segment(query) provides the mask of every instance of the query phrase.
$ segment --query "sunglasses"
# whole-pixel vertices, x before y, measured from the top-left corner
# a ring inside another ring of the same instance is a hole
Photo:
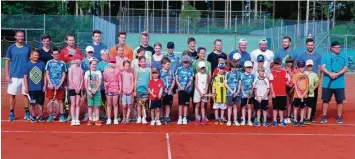
[[[158,74],[158,72],[152,72],[152,74]]]
[[[182,62],[185,64],[189,64],[191,62],[186,61]]]
[[[93,54],[95,52],[90,52],[92,51],[86,53],[90,54]]]

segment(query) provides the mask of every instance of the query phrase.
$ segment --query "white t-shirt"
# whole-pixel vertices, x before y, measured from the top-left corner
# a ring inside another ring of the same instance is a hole
[[[270,69],[270,65],[273,61],[274,57],[274,53],[270,50],[267,49],[265,52],[263,52],[259,49],[257,49],[253,51],[250,54],[251,60],[253,63],[254,70],[256,70],[257,66],[258,66],[257,61],[257,56],[261,54],[262,55],[264,55],[265,59],[264,64],[264,68],[271,70]]]
[[[258,89],[258,84],[256,83],[260,81],[258,80],[264,80],[266,84],[266,88],[269,89],[270,87],[269,80],[266,78],[262,79],[256,78],[255,79],[253,83],[253,87],[257,89]],[[268,100],[268,95],[265,96],[267,97],[263,100]],[[255,99],[257,99],[257,97],[255,94]]]
[[[95,71],[91,71],[89,70],[85,72],[84,78],[89,80],[88,85],[89,90],[91,90],[95,88],[98,83],[99,80],[100,82],[102,78],[102,74],[101,71],[97,70]],[[91,74],[91,78],[90,76]],[[91,79],[91,83],[90,81]]]

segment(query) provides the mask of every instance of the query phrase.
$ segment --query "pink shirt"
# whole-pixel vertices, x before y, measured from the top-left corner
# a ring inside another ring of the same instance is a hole
[[[82,87],[83,83],[83,78],[84,80],[83,75],[84,73],[80,66],[75,66],[73,65],[68,69],[69,73],[68,77],[69,79],[69,86],[68,84],[69,89],[75,89],[77,88],[82,89],[78,87],[81,85]]]
[[[104,72],[105,91],[108,92],[118,92],[119,90],[119,84],[121,80],[120,77],[120,71],[116,68],[111,68],[111,67],[107,69]]]
[[[131,93],[132,90],[133,92],[133,81],[134,81],[133,77],[133,73],[131,72],[123,71],[122,73],[121,71],[122,81],[122,89],[124,93]]]
[[[127,60],[130,60],[126,57],[122,57],[116,56],[116,64],[119,68],[121,72],[122,71],[124,70],[123,62]]]

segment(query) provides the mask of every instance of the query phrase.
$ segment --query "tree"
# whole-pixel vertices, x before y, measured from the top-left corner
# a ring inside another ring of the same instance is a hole
[[[190,28],[198,27],[200,23],[201,16],[201,12],[197,10],[196,9],[196,8],[190,5],[190,3],[185,1],[184,4],[184,6],[179,16],[180,20],[180,25],[181,29],[187,29],[187,33],[189,33],[191,29]]]

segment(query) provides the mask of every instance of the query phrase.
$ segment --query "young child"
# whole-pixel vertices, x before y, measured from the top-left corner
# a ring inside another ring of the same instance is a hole
[[[49,100],[53,99],[56,90],[56,99],[58,100],[59,106],[60,116],[59,121],[62,122],[66,122],[66,119],[64,115],[64,108],[63,101],[65,97],[65,93],[63,84],[65,80],[67,70],[66,65],[63,61],[59,60],[59,51],[57,48],[53,48],[53,49],[52,53],[53,59],[48,61],[45,68],[46,72],[47,84],[47,92],[46,96]],[[49,116],[47,120],[47,122],[52,122],[54,118],[54,116]]]
[[[124,69],[123,62],[130,59],[128,59],[128,58],[124,56],[124,47],[120,45],[117,45],[116,48],[117,53],[116,60],[116,64],[119,70],[119,71],[123,71]]]
[[[314,114],[311,114],[312,110],[314,110],[316,109],[316,105],[314,101],[318,99],[315,99],[315,94],[314,90],[318,87],[319,83],[319,78],[317,74],[313,72],[312,73],[313,65],[314,65],[313,60],[307,60],[306,63],[307,69],[306,74],[308,75],[309,81],[309,87],[307,101],[307,108],[308,106],[306,113],[307,111],[307,117],[306,115],[305,123],[306,125],[310,125],[312,121],[311,120],[312,115],[314,118]]]
[[[219,70],[218,69],[218,74],[215,78],[213,82],[213,87],[212,92],[217,94],[216,95],[214,98],[214,101],[213,108],[215,111],[215,120],[216,120],[215,124],[223,125],[224,123],[224,111],[227,107],[226,106],[226,88],[224,84],[225,78],[224,73],[226,65],[224,62],[220,62],[217,67]],[[221,111],[221,115],[219,118],[219,109]]]
[[[240,92],[240,96],[242,97],[241,101],[242,113],[242,118],[241,125],[245,125],[246,124],[246,116],[245,118],[246,112],[246,108],[248,112],[248,123],[247,123],[249,126],[253,126],[253,124],[251,121],[252,110],[251,109],[251,104],[253,100],[252,98],[253,88],[253,84],[254,78],[255,78],[253,74],[251,74],[253,67],[253,65],[251,61],[247,61],[244,63],[245,71],[245,72],[241,74],[241,79],[240,86],[239,86],[241,90]]]
[[[101,98],[100,87],[102,80],[102,75],[100,71],[96,69],[98,61],[97,58],[93,57],[89,60],[90,70],[86,71],[84,76],[85,82],[85,86],[87,93],[88,99],[87,97],[88,106],[88,110],[89,120],[87,124],[89,126],[93,125],[95,121],[95,126],[102,126],[101,122],[97,119],[93,119],[93,109],[95,114],[99,114],[99,109],[101,105]]]
[[[122,123],[124,124],[129,123],[129,119],[131,111],[132,103],[132,97],[134,86],[134,79],[133,74],[131,70],[131,64],[129,60],[123,61],[124,69],[121,73],[121,86],[120,84],[122,99],[122,114],[123,118]]]
[[[156,68],[152,68],[152,78],[154,78],[149,81],[149,87],[148,85],[149,90],[149,94],[150,106],[152,120],[150,125],[161,125],[160,116],[160,109],[162,106],[161,99],[164,87],[164,84],[162,80],[160,79],[159,78],[159,70]]]
[[[206,66],[204,61],[198,63],[198,71],[195,76],[195,87],[193,101],[196,105],[195,110],[195,122],[198,126],[201,122],[203,124],[207,124],[206,117],[205,106],[208,100],[207,97],[203,96],[207,93],[208,87],[208,76],[206,73]],[[201,116],[200,116],[199,112],[201,108]]]
[[[148,91],[148,85],[150,78],[150,70],[146,65],[146,60],[145,56],[140,56],[138,59],[139,63],[139,67],[134,77],[135,81],[134,88],[134,93],[137,99],[138,106],[137,109],[137,113],[138,115],[136,124],[137,123],[147,124],[146,117],[143,113],[146,102],[147,101],[149,92]]]
[[[244,72],[244,68],[243,67],[240,63],[241,63],[241,54],[239,53],[235,53],[234,55],[233,53],[233,58],[231,62],[231,63],[235,63],[236,65],[236,71],[240,72]]]
[[[100,53],[102,61],[99,61],[98,65],[97,63],[97,68],[102,74],[103,80],[102,78],[102,83],[104,83],[104,71],[110,67],[109,64],[110,64],[109,62],[109,58],[108,53],[110,52],[106,49],[104,49],[100,51]],[[102,101],[106,106],[106,102],[105,89],[104,84],[101,84],[100,92],[101,92]],[[102,113],[102,112],[104,108],[100,107],[101,108],[103,109],[100,109],[100,118],[104,118],[105,116],[106,115]]]
[[[263,55],[258,55],[257,58],[257,67],[253,68],[252,74],[254,74],[255,78],[258,78],[259,74],[257,73],[259,73],[258,68],[264,68],[265,72],[264,70],[265,77],[269,79],[270,77],[270,73],[269,69],[264,67],[265,56]]]
[[[134,73],[137,72],[137,71],[139,67],[139,65],[138,67],[139,63],[138,58],[142,56],[145,56],[145,52],[144,48],[140,47],[137,51],[137,53],[136,58],[132,60],[131,65],[132,70],[133,68]],[[150,67],[149,61],[146,61],[147,68],[148,67]]]
[[[302,61],[298,61],[297,65],[298,69],[298,72],[293,76],[292,81],[295,90],[294,92],[294,96],[293,103],[292,103],[294,111],[293,110],[294,120],[293,124],[295,128],[296,127],[298,126],[297,113],[298,109],[301,109],[300,116],[300,120],[299,125],[303,127],[305,126],[304,121],[304,115],[305,109],[304,109],[307,103],[307,98],[308,90],[307,90],[303,93],[301,93],[297,86],[296,87],[298,77],[302,75],[307,75],[305,72],[305,62],[301,60]],[[302,100],[303,98],[303,102]]]
[[[70,114],[69,112],[71,112],[71,110],[69,106],[70,105],[71,105],[71,100],[68,89],[69,85],[69,77],[68,73],[69,73],[68,71],[66,75],[65,86],[65,95],[66,99],[65,97],[64,102],[65,107],[64,109],[68,108],[70,110],[69,111],[68,114],[64,114],[67,115],[67,119],[65,120],[69,121],[73,119],[72,118],[71,113]],[[69,53],[67,57],[68,61],[66,63],[66,67],[68,70],[69,72],[69,69],[71,66],[73,62],[73,57],[75,54],[77,57],[81,57],[82,56],[78,54],[76,55],[76,50],[72,49],[71,50],[70,48]]]
[[[89,62],[90,60],[93,56],[94,52],[94,48],[91,46],[87,46],[85,50],[86,52],[86,56],[84,60],[82,61],[81,66],[82,69],[84,73],[85,75],[86,71],[89,71],[90,69]],[[86,122],[89,118],[87,117],[89,117],[87,113],[87,96],[86,92],[88,92],[84,89],[87,87],[83,87],[81,99],[79,105],[84,105],[85,111],[85,113],[83,121]]]
[[[106,114],[107,118],[106,125],[110,125],[112,124],[112,120],[111,116],[112,108],[113,107],[114,120],[114,124],[119,124],[118,117],[118,112],[119,106],[118,101],[120,89],[121,88],[120,86],[121,76],[119,71],[116,65],[112,65],[112,64],[116,64],[116,58],[112,58],[109,60],[110,66],[109,64],[109,68],[104,71],[104,81],[105,93],[107,101],[107,110]]]
[[[233,125],[238,126],[240,125],[237,120],[237,106],[239,106],[241,101],[241,99],[239,95],[240,91],[240,87],[239,86],[241,81],[240,80],[240,72],[236,70],[238,65],[236,62],[232,62],[231,65],[231,71],[227,72],[226,75],[224,82],[225,86],[227,89],[227,99],[228,113],[228,117],[227,126],[231,126],[232,124],[231,119],[232,111],[233,109],[233,114],[234,120]]]
[[[286,120],[284,120],[284,111],[286,110],[287,104],[287,97],[286,86],[288,83],[288,75],[286,71],[281,69],[282,63],[282,59],[278,58],[274,60],[274,64],[273,68],[271,72],[270,85],[272,98],[273,110],[273,119],[272,126],[275,127],[278,125],[277,118],[278,114],[279,115],[280,121],[280,126],[286,127],[287,125]]]
[[[83,71],[80,66],[81,62],[81,56],[75,55],[74,54],[71,67],[68,70],[68,93],[70,97],[71,105],[70,111],[71,117],[71,125],[73,126],[80,125],[79,117],[80,111],[79,101],[80,101],[81,92],[83,84]]]
[[[187,120],[186,115],[187,117],[188,108],[190,104],[190,96],[192,88],[193,78],[194,74],[192,68],[190,65],[191,60],[189,55],[184,55],[183,57],[182,55],[183,66],[178,67],[175,74],[176,79],[176,83],[178,87],[178,93],[179,113],[179,118],[177,124],[181,125],[182,124],[187,124]]]
[[[44,62],[38,60],[40,55],[38,49],[32,49],[30,56],[30,60],[27,64],[26,67],[26,71],[24,77],[24,79],[25,93],[28,94],[31,99],[30,103],[31,105],[30,109],[31,117],[31,122],[44,121],[44,119],[43,115],[41,116],[37,116],[36,118],[36,113],[35,106],[40,106],[42,111],[41,114],[43,114],[43,109],[44,99],[46,87],[46,80],[44,80],[45,66]],[[35,103],[31,103],[32,100]]]
[[[173,88],[175,87],[174,72],[170,69],[171,65],[171,61],[167,58],[165,57],[164,56],[161,62],[162,62],[162,69],[160,72],[160,78],[164,83],[164,88],[165,88],[163,92],[162,104],[165,109],[165,115],[162,110],[161,114],[165,116],[166,117],[161,119],[162,122],[170,123],[171,121],[170,114],[170,110],[172,106],[173,102]]]
[[[254,104],[254,109],[258,110],[257,111],[257,119],[254,123],[254,126],[260,126],[260,122],[261,110],[263,110],[263,115],[264,121],[263,125],[264,127],[268,127],[267,117],[268,105],[268,99],[269,91],[270,87],[268,78],[265,77],[265,70],[263,67],[259,67],[258,70],[258,74],[259,76],[255,78],[253,85],[255,97]],[[258,80],[264,80],[267,85],[267,90],[263,96],[260,96],[262,97],[256,95],[259,88],[259,85],[256,83],[261,82]]]
[[[288,76],[288,83],[286,88],[287,98],[287,112],[285,114],[285,123],[289,124],[291,123],[291,119],[292,113],[291,114],[292,107],[293,95],[294,91],[294,87],[292,81],[292,79],[293,75],[297,73],[297,70],[294,63],[294,60],[289,57],[290,58],[286,58],[286,64],[284,69],[286,72]]]
[[[218,62],[219,63],[223,62],[226,63],[226,59],[225,56],[217,56]],[[219,71],[218,67],[214,69],[213,72],[212,76],[215,77],[219,74]],[[229,69],[226,64],[226,67],[225,67],[223,72],[225,73],[229,71]]]

